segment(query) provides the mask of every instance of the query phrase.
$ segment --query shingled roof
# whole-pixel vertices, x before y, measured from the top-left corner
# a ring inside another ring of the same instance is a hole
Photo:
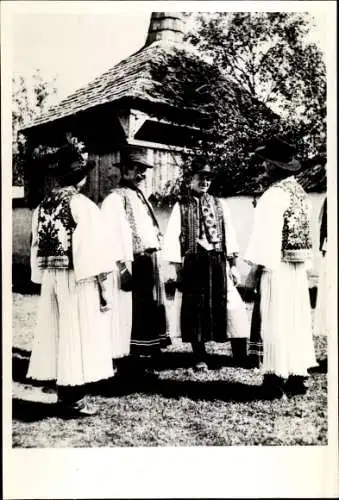
[[[123,60],[85,86],[79,89],[57,104],[48,109],[46,113],[34,118],[32,122],[25,126],[22,131],[27,131],[33,128],[81,113],[92,108],[130,98],[161,104],[170,105],[165,99],[159,96],[155,97],[152,92],[154,82],[152,81],[150,63],[159,54],[163,51],[167,51],[169,47],[178,44],[182,45],[184,29],[184,23],[182,13],[172,12],[152,12],[148,33],[145,44],[141,49]]]
[[[123,60],[85,86],[79,89],[73,93],[56,105],[48,109],[47,112],[37,117],[28,125],[22,130],[26,130],[40,125],[67,117],[100,105],[117,101],[123,98],[140,98],[154,102],[163,102],[163,99],[153,98],[149,91],[152,85],[152,81],[150,73],[149,61],[156,57],[164,48],[161,42],[155,42]]]
[[[27,133],[36,128],[56,122],[65,118],[72,117],[103,105],[125,100],[141,101],[161,105],[163,109],[172,110],[170,116],[173,116],[173,109],[178,109],[177,105],[159,89],[162,82],[153,79],[152,63],[162,56],[178,48],[186,53],[198,55],[196,49],[188,43],[183,42],[182,35],[183,20],[181,13],[159,13],[152,13],[149,30],[145,45],[138,51],[124,59],[88,84],[77,90],[56,105],[51,107],[44,113],[34,118],[32,122],[23,127],[22,132]],[[180,120],[184,120],[187,111],[187,117],[201,115],[202,111],[199,106],[187,107],[180,103]],[[234,91],[238,86],[230,79],[225,76],[225,83],[230,90],[230,98],[234,97]],[[275,115],[263,106],[269,116]],[[254,103],[253,97],[248,95],[247,97]],[[242,96],[247,93],[240,88]]]

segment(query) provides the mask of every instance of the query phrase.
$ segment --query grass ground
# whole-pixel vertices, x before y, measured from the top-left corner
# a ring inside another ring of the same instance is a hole
[[[13,447],[83,447],[182,446],[277,445],[327,445],[327,345],[325,337],[315,337],[316,352],[320,367],[313,370],[308,381],[309,389],[307,395],[276,401],[262,399],[260,391],[262,376],[259,371],[233,367],[229,347],[212,345],[208,346],[211,368],[208,373],[196,373],[190,368],[192,361],[190,349],[178,340],[163,352],[158,361],[159,379],[150,379],[139,377],[116,377],[108,381],[88,387],[89,397],[100,409],[99,415],[82,419],[66,419],[57,413],[54,403],[56,394],[43,393],[40,386],[31,386],[25,378],[35,321],[38,296],[13,294]]]

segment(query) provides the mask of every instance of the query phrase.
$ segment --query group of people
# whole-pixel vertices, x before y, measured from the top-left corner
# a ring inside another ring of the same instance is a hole
[[[122,176],[119,184],[103,201],[100,208],[81,192],[93,165],[71,142],[56,151],[54,174],[58,184],[43,200],[32,214],[31,281],[42,284],[37,323],[27,377],[32,379],[56,381],[59,404],[80,415],[92,415],[95,411],[85,396],[85,384],[113,377],[124,366],[120,361],[132,356],[147,370],[152,372],[153,360],[171,341],[165,304],[177,293],[181,294],[180,326],[182,342],[191,343],[195,370],[208,371],[208,357],[205,344],[211,341],[222,343],[230,341],[235,364],[246,367],[249,353],[256,356],[264,374],[263,384],[269,397],[281,397],[284,393],[301,394],[306,392],[305,382],[309,368],[316,365],[306,271],[312,250],[309,206],[306,195],[294,175],[301,167],[294,155],[294,148],[275,137],[256,151],[274,183],[262,196],[256,208],[249,246],[243,258],[250,264],[250,271],[242,285],[256,296],[251,322],[238,289],[241,279],[237,266],[239,251],[235,233],[226,200],[208,194],[214,174],[207,160],[199,158],[193,160],[187,178],[188,192],[174,206],[163,238],[152,207],[140,188],[147,169],[154,166],[148,162],[144,149],[130,147],[122,150],[119,167]]]

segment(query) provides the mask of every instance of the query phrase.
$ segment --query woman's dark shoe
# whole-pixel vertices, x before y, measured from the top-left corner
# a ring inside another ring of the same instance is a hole
[[[259,356],[253,354],[249,354],[247,357],[247,367],[250,369],[258,369],[261,367],[262,361]]]
[[[281,399],[284,394],[284,390],[285,384],[284,379],[274,374],[265,374],[264,379],[262,385],[262,391],[264,399]]]
[[[307,388],[305,384],[305,377],[301,376],[290,376],[287,381],[285,391],[286,389],[286,393],[292,396],[295,395],[302,395],[306,394],[307,390]]]
[[[195,362],[194,367],[195,371],[206,372],[208,371],[208,366],[205,360],[206,360],[207,354],[205,344],[202,342],[192,342],[192,347],[194,360]]]
[[[59,400],[58,403],[60,410],[68,416],[92,416],[97,414],[98,410],[92,405],[88,401],[86,397],[85,397],[80,400],[72,402],[66,402],[62,400]]]

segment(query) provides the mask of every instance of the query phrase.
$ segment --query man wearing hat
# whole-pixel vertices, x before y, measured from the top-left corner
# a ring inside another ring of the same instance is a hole
[[[307,275],[307,269],[310,264],[312,253],[310,206],[305,192],[294,176],[302,168],[295,156],[295,147],[275,136],[263,146],[256,149],[255,154],[263,161],[265,172],[258,180],[270,179],[272,184],[259,199],[255,212],[252,233],[245,259],[253,265],[247,279],[246,287],[257,290],[258,299],[252,321],[251,341],[258,347],[262,346],[262,367],[264,374],[263,387],[270,398],[281,397],[285,391],[288,394],[302,394],[306,392],[305,380],[308,375],[308,369],[316,364],[314,347],[312,337],[311,314]]]
[[[148,162],[145,149],[129,146],[121,151],[121,165],[122,177],[119,188],[114,189],[104,200],[101,208],[105,218],[107,227],[120,250],[111,256],[118,264],[118,271],[113,289],[118,288],[117,300],[119,313],[119,326],[118,330],[112,322],[112,333],[114,353],[112,357],[121,358],[129,354],[148,357],[158,353],[161,347],[170,343],[166,331],[166,320],[165,316],[163,283],[160,277],[158,262],[158,253],[160,249],[160,232],[158,223],[151,206],[141,190],[140,185],[145,178],[146,169],[154,167]],[[146,371],[152,371],[152,367],[147,367]]]
[[[245,306],[235,286],[239,278],[235,264],[238,248],[229,212],[225,202],[208,194],[213,174],[210,166],[205,158],[196,158],[192,163],[189,178],[189,194],[174,205],[169,221],[164,241],[163,257],[169,264],[169,278],[166,283],[167,291],[175,284],[182,293],[182,299],[180,320],[182,341],[191,343],[194,356],[196,370],[204,371],[208,369],[205,343],[210,341],[223,342],[231,340],[234,357],[238,363],[245,363],[247,338],[249,337],[249,324]]]
[[[110,332],[105,321],[107,302],[102,281],[111,268],[111,262],[106,252],[107,247],[100,210],[93,202],[80,193],[86,182],[86,178],[94,164],[86,160],[78,147],[71,142],[56,152],[52,162],[56,166],[53,170],[58,186],[47,195],[34,211],[32,221],[31,274],[32,281],[41,284],[41,289],[36,330],[30,360],[27,377],[38,380],[55,380],[57,385],[58,401],[65,410],[82,415],[90,415],[96,412],[89,404],[85,397],[84,384],[109,378],[114,374],[112,365]]]

